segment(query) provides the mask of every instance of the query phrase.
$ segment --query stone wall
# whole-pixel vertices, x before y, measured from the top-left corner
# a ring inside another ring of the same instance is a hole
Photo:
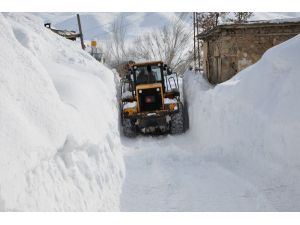
[[[209,36],[203,43],[204,59],[203,58],[204,66],[204,70],[210,82],[215,84],[223,82],[229,79],[238,72],[246,68],[259,60],[265,51],[272,47],[289,39],[300,33],[300,22],[298,26],[281,24],[269,26],[255,26],[251,27],[225,28],[221,29],[214,34]]]

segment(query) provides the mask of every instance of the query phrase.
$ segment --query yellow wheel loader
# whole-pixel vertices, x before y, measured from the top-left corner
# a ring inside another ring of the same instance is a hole
[[[121,81],[121,122],[123,129],[123,134],[128,137],[134,137],[139,133],[164,133],[168,132],[172,134],[184,133],[184,126],[183,105],[180,99],[180,91],[177,74],[172,73],[171,69],[161,61],[155,61],[140,63],[136,63],[131,61],[128,67],[129,68],[128,73]]]

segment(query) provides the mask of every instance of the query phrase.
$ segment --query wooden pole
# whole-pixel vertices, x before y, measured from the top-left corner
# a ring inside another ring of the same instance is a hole
[[[198,37],[199,31],[199,24],[198,19],[198,15],[196,12],[196,20],[197,28],[196,26],[197,34],[197,46],[198,60],[198,68],[200,72],[200,63],[201,65],[200,58],[200,41]]]
[[[194,71],[196,71],[196,29],[195,31],[196,27],[196,14],[197,13],[193,12],[193,24],[194,38]]]
[[[77,19],[79,30],[80,37],[82,49],[83,49],[84,51],[85,47],[83,39],[83,36],[81,24],[80,17],[78,13],[77,15]]]

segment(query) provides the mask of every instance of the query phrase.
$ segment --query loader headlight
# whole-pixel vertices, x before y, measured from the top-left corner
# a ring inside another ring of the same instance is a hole
[[[142,92],[142,90],[139,90],[140,95]]]
[[[160,88],[155,89],[157,90],[158,93],[160,90]]]

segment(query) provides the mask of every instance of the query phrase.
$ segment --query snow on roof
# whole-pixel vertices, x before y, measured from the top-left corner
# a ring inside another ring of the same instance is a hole
[[[288,18],[280,19],[264,20],[260,20],[250,21],[247,23],[256,23],[254,24],[259,23],[295,23],[300,22],[300,17],[295,17],[297,18]]]
[[[210,30],[203,32],[198,35],[198,38],[203,39],[201,38],[206,38],[216,32],[218,32],[222,29],[228,29],[251,28],[259,26],[261,27],[264,26],[277,26],[284,25],[282,26],[289,25],[293,25],[300,26],[300,17],[295,17],[297,18],[276,19],[270,20],[261,20],[249,21],[241,23],[237,23],[229,22],[223,23]]]

